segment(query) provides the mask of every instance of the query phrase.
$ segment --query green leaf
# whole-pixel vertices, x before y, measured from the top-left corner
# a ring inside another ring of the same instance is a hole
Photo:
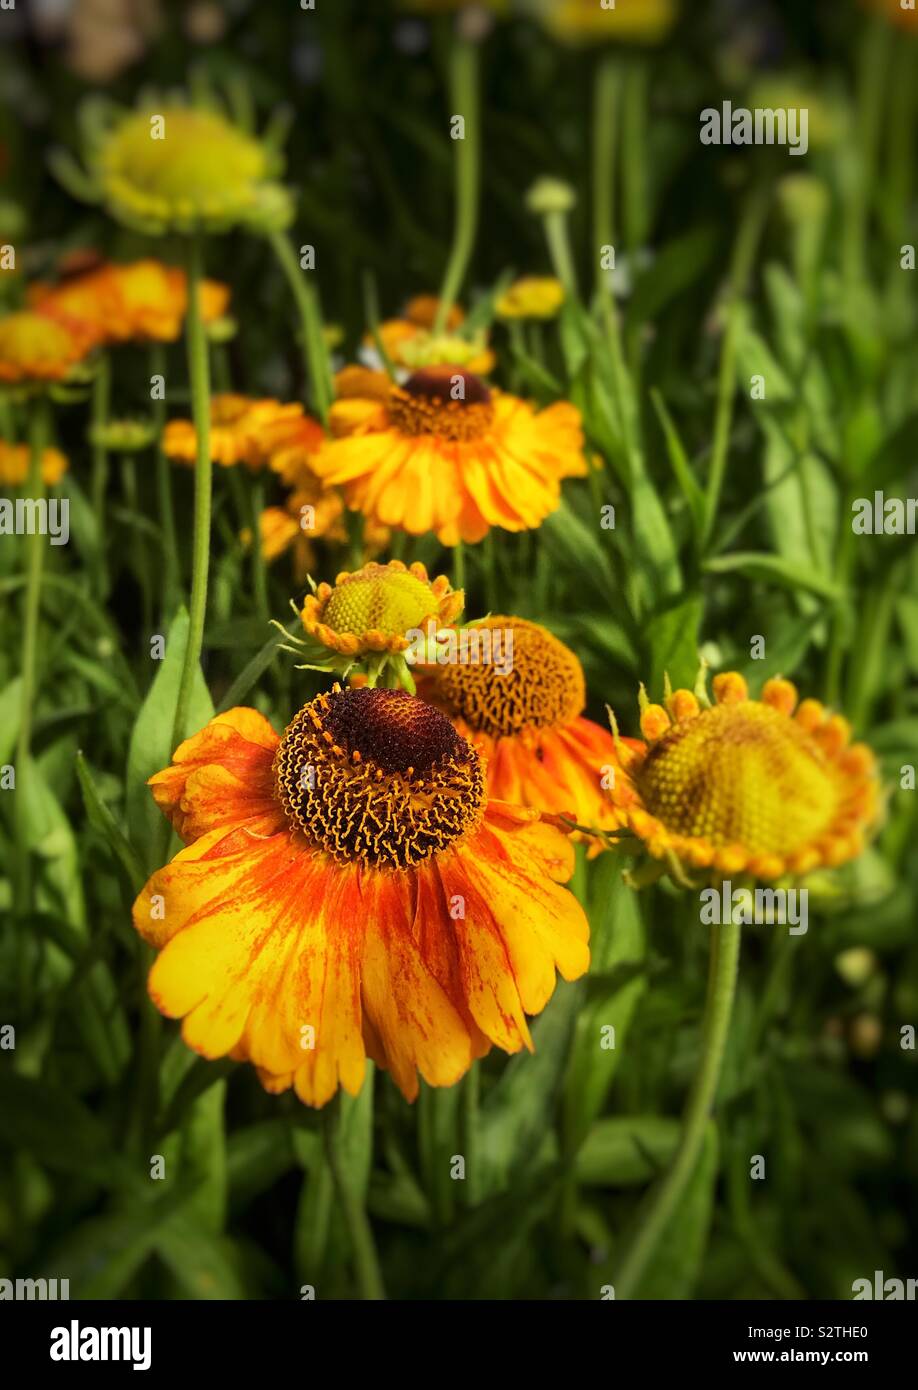
[[[645,643],[650,655],[650,672],[648,688],[652,700],[659,700],[663,694],[664,675],[668,674],[674,688],[693,689],[699,668],[700,626],[703,614],[703,603],[700,597],[693,596],[677,602],[650,618],[645,629]]]
[[[651,389],[650,397],[663,431],[671,466],[691,512],[696,536],[700,537],[703,531],[705,506],[705,494],[696,479],[683,444],[659,390]]]
[[[151,776],[169,765],[172,756],[171,737],[188,632],[188,614],[182,608],[177,614],[169,630],[165,654],[141,708],[131,736],[126,773],[126,795],[128,838],[140,854],[146,868],[151,871],[156,865],[158,834],[163,819],[146,784]],[[213,715],[213,706],[202,673],[197,670],[189,709],[188,728],[194,732],[203,727]]]
[[[577,1154],[576,1169],[578,1181],[587,1186],[629,1187],[642,1185],[658,1176],[666,1167],[675,1152],[680,1132],[680,1121],[669,1117],[640,1115],[603,1118],[594,1124]]]
[[[535,1054],[521,1053],[512,1059],[481,1109],[480,1154],[483,1170],[482,1192],[492,1192],[506,1187],[514,1173],[527,1165],[550,1125],[550,1118],[566,1064],[573,1026],[582,994],[581,986],[560,981],[551,1000],[532,1028]]]
[[[82,751],[78,751],[76,758],[77,773],[89,822],[100,834],[124,869],[134,891],[138,893],[145,880],[145,874],[141,862],[116,822],[112,813],[99,794]]]
[[[639,897],[623,882],[621,861],[613,854],[604,854],[593,866],[590,897],[591,949],[591,973],[589,983],[598,986],[577,1016],[565,1084],[565,1132],[570,1136],[584,1135],[602,1108],[626,1047],[626,1037],[633,1013],[647,983],[641,972],[645,960],[646,942]],[[626,966],[638,966],[639,970],[620,970]]]
[[[704,568],[710,574],[740,574],[749,579],[792,591],[802,590],[834,602],[840,600],[841,592],[832,580],[782,558],[765,552],[734,552],[727,555],[715,557],[705,562]]]
[[[677,1209],[662,1235],[652,1258],[633,1296],[637,1298],[674,1300],[690,1298],[701,1269],[711,1221],[718,1166],[718,1138],[715,1123],[709,1122],[700,1154],[694,1171],[683,1193]]]

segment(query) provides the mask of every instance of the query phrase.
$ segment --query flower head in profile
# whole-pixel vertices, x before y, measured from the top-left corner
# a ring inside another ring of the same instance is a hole
[[[403,656],[414,640],[410,634],[425,632],[430,622],[438,628],[452,623],[463,608],[464,592],[453,590],[445,575],[431,581],[424,565],[418,561],[408,567],[397,559],[384,564],[371,562],[356,571],[339,573],[333,586],[323,582],[304,602],[301,619],[309,640],[319,649],[317,655],[325,658],[317,667],[347,674],[358,661],[366,666],[372,684],[402,685],[413,693],[414,685]]]
[[[101,342],[153,341],[170,342],[180,338],[187,309],[187,278],[183,270],[149,258],[127,264],[107,263],[64,278],[55,284],[37,283],[30,287],[29,304],[41,312],[87,325]],[[229,287],[211,280],[204,280],[201,287],[203,320],[207,325],[225,315],[229,301]]]
[[[394,368],[407,374],[422,367],[454,363],[480,375],[486,375],[494,369],[496,359],[487,344],[486,334],[482,331],[470,334],[463,331],[465,312],[459,304],[451,305],[441,328],[437,328],[441,300],[432,295],[419,295],[409,300],[401,317],[386,320],[379,324],[377,331],[384,353]],[[381,371],[383,365],[373,333],[366,333],[359,355],[365,365]]]
[[[498,317],[505,319],[551,319],[557,315],[564,301],[564,290],[560,281],[553,277],[524,277],[514,282],[497,300],[495,307]]]
[[[859,855],[878,814],[878,782],[873,754],[864,744],[851,744],[849,724],[810,698],[799,703],[796,688],[783,678],[766,681],[759,700],[749,699],[745,680],[738,673],[722,673],[713,679],[714,705],[685,689],[669,693],[665,707],[642,700],[641,728],[646,742],[621,752],[624,775],[617,778],[611,797],[628,827],[651,855],[680,879],[698,875],[705,879],[743,875],[765,881],[805,875],[820,867],[835,867]]]
[[[165,1015],[181,1019],[184,1042],[202,1055],[250,1061],[268,1091],[292,1088],[307,1105],[323,1106],[341,1086],[353,1095],[361,1089],[368,1057],[389,1072],[408,1100],[416,1098],[419,1074],[430,1086],[451,1086],[493,1045],[512,1053],[532,1045],[525,1015],[541,1012],[554,990],[557,972],[573,980],[589,967],[588,923],[576,899],[561,884],[572,873],[572,846],[560,832],[533,812],[488,800],[480,757],[440,712],[402,691],[336,688],[304,705],[280,737],[256,710],[233,708],[177,748],[172,765],[151,778],[152,794],[187,846],[151,878],[134,905],[134,926],[159,953],[148,980],[151,998]]]
[[[83,110],[85,172],[58,152],[53,164],[60,178],[77,196],[101,203],[117,222],[146,234],[184,234],[224,232],[241,225],[265,232],[289,225],[293,208],[288,193],[276,180],[281,167],[278,153],[271,145],[240,128],[215,107],[187,105],[165,100],[130,112],[95,102]]]
[[[67,381],[99,340],[91,327],[76,320],[61,320],[28,309],[0,317],[0,383],[29,388]]]
[[[0,485],[12,487],[22,486],[28,481],[30,472],[31,452],[27,444],[13,444],[0,439]],[[67,471],[70,466],[66,457],[58,448],[49,447],[42,450],[40,465],[42,481],[47,486],[55,486]]]
[[[350,370],[337,378],[338,396],[328,422],[333,438],[325,441],[312,466],[327,483],[343,486],[347,505],[374,521],[419,535],[432,530],[444,545],[480,541],[493,525],[512,532],[535,528],[559,505],[562,478],[586,475],[580,412],[568,402],[559,402],[541,411],[515,396],[491,388],[467,368],[445,365],[421,369],[398,386],[379,374]]]
[[[542,626],[516,617],[493,616],[465,627],[455,634],[455,651],[445,645],[438,665],[425,667],[420,688],[422,695],[449,715],[459,733],[477,749],[486,762],[489,795],[564,816],[591,830],[614,831],[624,824],[624,817],[607,796],[619,769],[618,751],[611,732],[583,716],[586,694],[582,665],[574,652]],[[602,842],[594,837],[590,849],[598,851]],[[634,740],[622,740],[623,745],[637,747]],[[577,838],[590,838],[578,830]]]
[[[243,465],[254,472],[270,467],[290,483],[301,481],[302,470],[308,466],[308,458],[318,447],[322,438],[321,426],[305,414],[300,403],[282,403],[272,399],[257,399],[231,393],[218,393],[210,398],[210,447],[212,460],[224,468]],[[186,419],[169,421],[164,432],[163,446],[167,456],[177,463],[193,465],[196,457],[197,437],[193,421]]]
[[[554,37],[569,43],[588,43],[609,41],[643,44],[655,44],[664,40],[675,22],[678,10],[677,0],[615,0],[614,5],[604,5],[598,0],[526,0],[526,7]]]

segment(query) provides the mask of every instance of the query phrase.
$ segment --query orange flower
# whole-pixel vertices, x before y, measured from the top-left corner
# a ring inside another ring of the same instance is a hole
[[[743,874],[763,880],[802,875],[822,866],[834,867],[857,856],[878,813],[878,783],[873,755],[864,744],[850,744],[850,727],[842,717],[829,714],[817,700],[798,701],[797,689],[783,678],[766,681],[760,700],[749,700],[745,679],[735,671],[714,677],[715,705],[704,705],[692,691],[678,690],[669,694],[665,706],[651,704],[642,692],[641,728],[646,742],[622,750],[623,773],[610,794],[629,827],[655,859],[665,860],[677,876],[697,870],[710,879]]]
[[[24,444],[16,445],[0,440],[0,484],[14,487],[24,485],[29,478],[31,454],[28,446]],[[42,450],[41,461],[41,475],[45,486],[55,486],[70,466],[67,459],[57,448],[50,447]]]
[[[62,381],[68,377],[75,366],[87,355],[97,340],[91,328],[75,320],[55,320],[45,315],[26,310],[0,317],[0,382],[31,385]]]
[[[29,303],[43,313],[78,321],[89,326],[100,341],[112,343],[135,340],[174,341],[180,337],[187,308],[187,278],[183,270],[165,265],[151,258],[123,265],[106,263],[89,271],[66,278],[55,285],[39,283],[30,288]],[[205,322],[212,322],[226,313],[230,294],[228,286],[206,279],[202,284],[202,312]]]
[[[489,388],[472,373],[462,367],[442,366],[418,370],[400,387],[374,376],[372,394],[339,396],[330,412],[329,427],[334,438],[325,442],[313,461],[314,470],[325,482],[344,486],[346,504],[376,521],[417,535],[432,530],[445,545],[481,540],[493,525],[512,532],[537,527],[559,504],[561,479],[586,474],[580,416],[575,406],[562,401],[540,412],[519,398]],[[353,391],[353,371],[346,380],[346,391]]]
[[[489,796],[569,817],[581,825],[614,832],[626,819],[610,802],[606,789],[612,787],[620,764],[612,733],[582,715],[586,694],[582,667],[576,655],[542,626],[513,617],[494,616],[456,632],[455,654],[444,645],[444,655],[456,657],[435,668],[427,667],[419,691],[449,715],[458,731],[486,758]],[[593,839],[592,850],[597,853],[602,842]]]
[[[321,1107],[342,1086],[353,1095],[361,1089],[367,1056],[389,1071],[409,1101],[418,1093],[418,1073],[432,1086],[453,1085],[493,1044],[511,1053],[532,1045],[525,1015],[541,1012],[554,990],[556,969],[571,980],[588,969],[588,923],[577,901],[560,884],[572,871],[572,846],[536,813],[488,801],[480,759],[442,714],[401,691],[336,688],[302,707],[280,739],[257,711],[237,708],[219,716],[177,749],[172,765],[151,779],[154,797],[187,844],[168,865],[154,874],[134,904],[134,926],[160,952],[149,977],[150,996],[164,1014],[183,1018],[183,1040],[203,1056],[252,1061],[268,1091],[293,1088],[305,1103]]]
[[[299,403],[282,404],[272,399],[254,399],[231,393],[217,394],[211,397],[210,407],[211,419],[210,446],[212,460],[227,468],[242,463],[254,472],[272,465],[288,482],[302,482],[311,450],[317,446],[322,437],[321,427],[305,415]],[[180,419],[169,422],[164,433],[164,448],[167,455],[176,462],[193,465],[196,457],[196,432],[192,420]]]

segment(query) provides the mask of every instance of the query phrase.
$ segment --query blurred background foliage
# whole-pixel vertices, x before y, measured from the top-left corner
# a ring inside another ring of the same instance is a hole
[[[853,537],[848,519],[854,497],[915,494],[918,427],[915,273],[901,269],[901,246],[915,241],[916,38],[857,4],[714,0],[687,6],[662,46],[567,46],[527,18],[498,21],[482,43],[482,216],[464,303],[491,326],[493,288],[511,273],[551,273],[543,226],[525,202],[536,177],[562,177],[577,195],[569,225],[579,292],[555,323],[521,340],[492,325],[498,380],[540,400],[575,399],[604,468],[597,484],[567,483],[562,507],[535,536],[498,538],[499,610],[543,621],[582,656],[595,718],[611,703],[626,734],[636,732],[636,685],[693,684],[699,654],[758,683],[779,672],[844,711],[881,758],[890,801],[878,843],[857,863],[816,886],[807,936],[749,927],[717,1118],[691,1186],[640,1292],[656,1297],[850,1297],[853,1278],[916,1273],[916,1054],[900,1047],[900,1028],[918,1023],[916,794],[900,784],[918,749],[918,551],[914,536]],[[152,473],[126,495],[114,464],[104,528],[86,501],[85,404],[57,411],[58,440],[71,459],[72,544],[47,560],[29,814],[41,837],[40,909],[29,922],[8,923],[0,938],[0,1021],[16,1024],[16,1050],[0,1053],[0,1274],[69,1276],[74,1297],[294,1297],[308,1283],[323,1297],[355,1293],[351,1254],[314,1116],[290,1097],[266,1097],[249,1070],[195,1058],[145,1000],[146,956],[130,925],[130,899],[153,854],[154,813],[142,781],[167,760],[184,615],[160,611]],[[563,985],[535,1027],[536,1056],[485,1059],[477,1100],[468,1083],[407,1106],[384,1076],[341,1109],[342,1146],[369,1207],[390,1297],[599,1297],[652,1178],[671,1157],[698,1047],[708,948],[695,903],[662,886],[636,896],[621,883],[622,859],[607,854],[577,870],[593,929],[594,967],[585,982]],[[73,144],[76,105],[93,92],[130,104],[144,87],[220,89],[241,117],[288,110],[287,181],[297,195],[296,239],[314,244],[322,306],[351,361],[367,326],[367,293],[392,317],[411,294],[437,290],[453,231],[447,75],[453,24],[383,0],[286,5],[149,2],[80,35],[93,6],[22,4],[0,18],[0,241],[17,245],[17,273],[0,277],[6,307],[68,253],[90,247],[121,260],[151,249],[57,187],[47,151]],[[254,702],[280,726],[319,684],[274,654],[254,607],[228,489],[217,479],[210,603],[196,725],[225,703]],[[224,368],[236,389],[300,400],[306,391],[285,286],[257,241],[234,235],[208,243],[207,273],[230,282],[238,325]],[[802,104],[810,110],[810,153],[701,146],[698,112],[727,98],[750,105]],[[616,331],[598,293],[593,94],[604,62],[620,104],[612,140]],[[0,551],[0,764],[9,763],[16,733],[22,558],[7,539]],[[149,379],[146,355],[125,348],[116,361],[116,414],[144,410]],[[478,549],[466,555],[470,617],[493,607]],[[283,620],[297,585],[282,562],[271,572],[271,612]],[[182,554],[190,548],[191,477],[176,471]],[[411,544],[410,556],[449,573],[450,557],[430,538]],[[88,579],[100,547],[108,557],[109,593],[101,603]],[[347,557],[328,547],[315,578],[331,578]],[[170,627],[166,661],[150,661],[150,637]],[[181,344],[168,352],[169,382],[186,380]],[[12,846],[6,793],[0,831],[4,867]],[[597,500],[616,506],[616,530],[600,529]],[[448,1177],[454,1153],[469,1155],[466,1183]],[[166,1181],[149,1182],[150,1155],[166,1158]],[[750,401],[750,377],[766,376],[766,400]],[[765,1156],[766,1181],[749,1181],[754,1154]],[[600,1049],[600,1028],[612,1024],[617,1048]],[[766,637],[765,660],[750,659],[753,635]],[[169,385],[170,412],[185,413],[181,390]]]

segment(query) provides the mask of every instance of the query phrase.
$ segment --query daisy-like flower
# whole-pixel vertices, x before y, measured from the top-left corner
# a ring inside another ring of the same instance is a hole
[[[498,299],[494,308],[498,316],[505,319],[518,319],[527,318],[548,320],[556,316],[564,302],[564,290],[560,281],[552,277],[524,277],[513,283]]]
[[[723,673],[713,678],[714,705],[683,689],[670,693],[664,706],[649,703],[642,691],[641,727],[645,744],[620,750],[623,769],[609,796],[652,857],[665,863],[677,878],[700,874],[705,879],[744,874],[761,881],[800,876],[822,867],[835,867],[857,856],[877,816],[879,791],[874,755],[863,743],[851,744],[849,723],[810,698],[799,702],[794,684],[781,678],[766,681],[759,700],[749,699],[745,679],[737,673]]]
[[[559,505],[561,479],[587,474],[579,410],[563,401],[538,412],[521,398],[490,388],[465,368],[447,365],[419,370],[399,386],[377,376],[367,390],[367,373],[338,375],[338,397],[328,417],[333,438],[324,442],[312,465],[324,482],[344,486],[346,504],[376,522],[418,535],[433,530],[443,545],[480,541],[493,525],[512,532],[535,528]]]
[[[301,470],[310,452],[317,448],[322,438],[321,426],[303,413],[303,406],[296,402],[284,404],[272,399],[255,399],[232,393],[218,393],[210,398],[211,425],[210,444],[212,460],[225,468],[242,464],[254,472],[268,467],[276,456],[282,457],[276,469],[287,482],[299,481]],[[196,458],[196,432],[192,421],[185,419],[169,421],[164,432],[163,446],[167,456],[176,462],[193,466]],[[287,450],[296,450],[296,464],[291,460]]]
[[[280,164],[276,150],[240,129],[216,109],[165,103],[129,113],[110,108],[108,124],[102,125],[97,108],[87,133],[86,174],[75,172],[62,156],[56,160],[57,173],[78,195],[100,201],[116,220],[133,229],[148,234],[223,232],[241,224],[266,232],[287,226],[292,216],[292,203],[286,191],[276,180]]]
[[[173,764],[150,779],[155,799],[187,844],[170,863],[152,876],[134,905],[134,925],[160,953],[149,976],[150,997],[165,1015],[183,1019],[182,1037],[200,1055],[251,1061],[270,1092],[292,1088],[307,1105],[322,1106],[342,1087],[356,1095],[364,1080],[366,1056],[388,1071],[409,1101],[417,1096],[419,1073],[431,1086],[453,1085],[493,1044],[511,1053],[532,1045],[525,1015],[541,1012],[555,988],[556,968],[566,980],[580,977],[589,966],[588,925],[581,906],[561,884],[572,872],[572,845],[537,813],[488,800],[480,758],[440,712],[401,691],[335,688],[303,706],[280,738],[259,712],[231,709],[177,748]]]
[[[41,386],[66,380],[98,341],[93,331],[86,325],[74,320],[59,320],[27,309],[0,317],[0,383],[28,386]]]
[[[444,664],[425,668],[420,693],[448,714],[460,735],[470,741],[486,761],[489,794],[495,798],[570,817],[581,826],[612,831],[624,825],[624,815],[610,802],[607,789],[613,786],[619,765],[618,750],[609,730],[582,716],[587,697],[582,666],[575,653],[544,627],[515,617],[493,616],[457,631],[454,651],[443,645]],[[619,740],[621,745],[639,747],[635,740]],[[601,842],[592,840],[591,849],[598,852]]]
[[[430,622],[437,628],[452,623],[464,607],[464,591],[454,591],[444,575],[431,581],[424,565],[418,561],[407,567],[397,559],[384,564],[372,562],[355,571],[339,573],[333,586],[323,582],[305,601],[300,617],[309,638],[332,656],[331,668],[348,672],[356,661],[368,659],[374,685],[385,667],[391,667],[399,683],[413,689],[403,655],[412,644],[411,633],[425,633]]]
[[[152,259],[145,259],[128,264],[104,264],[84,273],[67,277],[57,284],[34,283],[29,292],[29,304],[41,312],[87,324],[101,342],[145,341],[175,341],[180,337],[187,308],[187,278],[184,271]],[[201,286],[202,317],[207,325],[224,316],[228,308],[230,292],[226,285],[205,278]]]
[[[262,553],[267,563],[272,563],[288,552],[292,554],[294,579],[298,585],[302,584],[315,564],[316,555],[314,541],[320,539],[341,543],[349,539],[344,519],[344,505],[337,491],[323,489],[316,478],[311,485],[301,486],[290,493],[283,506],[269,506],[262,511],[259,522]],[[245,532],[242,537],[246,544],[251,544],[251,532]]]
[[[665,39],[675,21],[677,13],[677,0],[617,0],[613,8],[604,7],[596,0],[526,0],[527,7],[552,35],[566,42],[600,42],[607,39],[628,43],[657,43]]]
[[[13,444],[0,440],[0,485],[15,487],[25,484],[29,477],[31,456],[29,447],[24,444]],[[70,466],[64,454],[54,447],[48,447],[43,450],[41,456],[41,475],[45,486],[55,486]]]

